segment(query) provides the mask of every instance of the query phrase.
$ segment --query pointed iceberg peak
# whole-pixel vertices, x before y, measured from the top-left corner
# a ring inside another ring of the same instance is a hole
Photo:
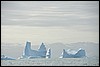
[[[79,50],[83,50],[85,49],[79,48]]]
[[[46,51],[46,48],[43,42],[42,43],[39,48],[38,50],[41,51]]]
[[[42,46],[45,47],[44,43],[42,41],[42,43],[40,47]]]
[[[47,51],[45,46],[44,43],[42,43],[39,48],[38,51],[40,56],[44,58],[46,57],[46,53]]]
[[[26,43],[25,50],[24,49],[23,55],[29,56],[30,55],[31,47],[31,42],[27,41]]]
[[[65,52],[65,49],[63,49],[63,52]]]
[[[43,41],[42,44],[44,45]]]
[[[29,41],[26,42],[26,47],[29,48],[31,48],[31,42]]]

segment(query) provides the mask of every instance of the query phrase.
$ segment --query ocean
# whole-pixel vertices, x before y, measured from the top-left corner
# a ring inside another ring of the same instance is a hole
[[[99,66],[99,58],[91,57],[87,58],[41,58],[27,59],[23,59],[9,60],[1,60],[1,66]]]

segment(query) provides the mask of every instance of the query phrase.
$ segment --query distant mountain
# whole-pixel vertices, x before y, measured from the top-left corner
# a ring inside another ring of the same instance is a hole
[[[65,44],[61,43],[54,43],[46,45],[47,48],[51,48],[51,57],[54,58],[52,57],[56,58],[54,57],[59,57],[62,52],[62,50],[67,48],[67,46]]]
[[[4,46],[8,45],[11,46],[21,45],[25,43],[7,43],[1,42],[1,45]]]

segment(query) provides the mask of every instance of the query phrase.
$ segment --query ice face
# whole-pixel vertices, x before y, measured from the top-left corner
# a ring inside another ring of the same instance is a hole
[[[46,53],[47,51],[45,46],[44,43],[42,43],[38,50],[32,50],[31,47],[31,42],[28,42],[27,40],[26,44],[23,54],[20,58],[46,58]]]
[[[46,56],[46,58],[51,58],[51,51],[50,47],[47,51]]]
[[[43,42],[38,50],[40,56],[44,58],[46,57],[46,53],[47,51],[45,46]]]
[[[80,48],[79,50],[75,55],[76,59],[77,58],[85,57],[86,55],[85,50],[84,50]]]
[[[46,51],[46,48],[43,42],[38,50],[39,51]]]
[[[81,48],[74,54],[70,52],[66,52],[70,50],[65,51],[65,50],[64,48],[60,58],[81,58],[86,56],[85,50],[84,50]]]
[[[31,42],[26,42],[25,51],[24,50],[24,55],[29,56],[30,56],[31,50]]]

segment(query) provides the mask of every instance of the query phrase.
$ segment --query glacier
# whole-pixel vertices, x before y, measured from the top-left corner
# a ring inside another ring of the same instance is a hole
[[[60,57],[61,58],[81,58],[86,57],[86,53],[84,49],[80,48],[79,47],[78,51],[70,51],[70,49],[67,50],[67,52],[64,48],[62,53]]]

